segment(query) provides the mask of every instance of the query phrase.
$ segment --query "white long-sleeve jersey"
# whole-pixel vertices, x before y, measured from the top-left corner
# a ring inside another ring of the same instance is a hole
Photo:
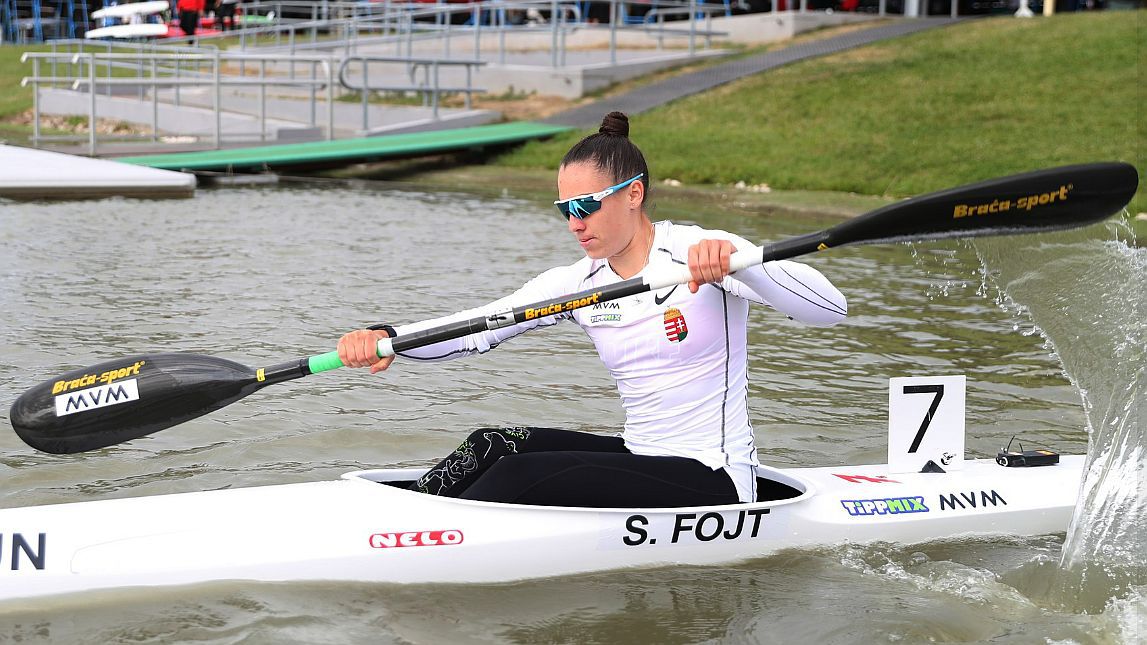
[[[422,360],[440,360],[488,351],[502,342],[532,329],[572,319],[586,331],[617,386],[626,416],[623,436],[627,449],[636,454],[678,456],[695,459],[714,469],[725,469],[733,480],[741,502],[753,501],[756,493],[752,467],[758,464],[753,431],[747,412],[747,321],[749,301],[765,304],[799,322],[817,326],[835,325],[848,312],[845,298],[821,273],[805,265],[788,261],[774,261],[741,270],[717,284],[705,285],[695,295],[682,285],[620,299],[402,352],[400,356]],[[395,327],[398,336],[452,322],[621,282],[606,260],[585,258],[571,265],[548,269],[511,295],[482,307],[434,320]],[[729,239],[739,250],[753,248],[751,243],[727,232],[662,222],[658,222],[646,269],[665,263],[687,264],[688,248],[704,239]]]

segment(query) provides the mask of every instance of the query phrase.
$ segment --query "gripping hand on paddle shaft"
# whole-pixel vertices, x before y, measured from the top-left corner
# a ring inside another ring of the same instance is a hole
[[[688,265],[693,278],[687,286],[692,293],[696,293],[702,284],[721,282],[730,272],[730,258],[737,249],[729,240],[701,240],[690,248]],[[377,352],[378,340],[389,337],[386,331],[363,329],[350,332],[342,336],[338,342],[337,348],[338,356],[345,367],[370,367],[372,374],[388,369],[394,359],[394,355],[379,359]]]
[[[689,248],[688,257],[688,265],[692,278],[687,286],[691,293],[697,293],[702,284],[721,282],[730,272],[730,258],[737,249],[729,240],[706,239],[699,242]]]
[[[337,351],[340,359],[346,367],[370,367],[373,374],[388,368],[394,359],[393,355],[379,359],[377,351],[378,341],[389,336],[385,330],[373,330],[363,329],[350,332],[342,336],[338,342]]]

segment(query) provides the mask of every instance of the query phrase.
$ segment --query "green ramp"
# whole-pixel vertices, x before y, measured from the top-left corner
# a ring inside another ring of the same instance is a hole
[[[445,130],[339,140],[285,144],[222,150],[178,153],[118,158],[117,161],[167,170],[202,171],[263,170],[269,168],[299,166],[331,166],[394,158],[405,158],[438,154],[486,146],[503,145],[552,136],[570,130],[568,126],[542,124],[531,122],[513,122]]]

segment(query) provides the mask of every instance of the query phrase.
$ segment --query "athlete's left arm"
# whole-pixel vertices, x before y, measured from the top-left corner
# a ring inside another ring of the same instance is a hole
[[[845,296],[821,273],[808,265],[784,260],[755,265],[724,277],[719,285],[725,290],[746,299],[768,305],[799,322],[814,326],[828,326],[840,322],[847,314],[847,302]],[[706,234],[723,234],[739,251],[755,247],[751,242],[732,234],[708,230]]]

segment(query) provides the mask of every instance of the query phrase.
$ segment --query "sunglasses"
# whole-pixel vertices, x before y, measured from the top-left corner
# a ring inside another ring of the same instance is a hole
[[[567,220],[571,217],[582,219],[596,212],[601,208],[602,202],[605,198],[626,187],[644,176],[642,172],[632,178],[598,192],[555,201],[554,203]]]

